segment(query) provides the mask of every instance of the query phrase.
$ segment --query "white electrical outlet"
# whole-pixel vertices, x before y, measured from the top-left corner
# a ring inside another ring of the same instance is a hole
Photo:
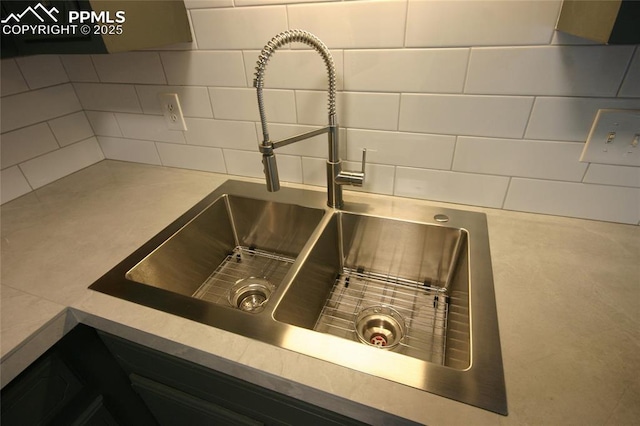
[[[640,134],[640,110],[600,109],[597,114],[581,156],[580,161],[594,163],[630,166],[640,166],[640,148],[639,144]]]
[[[187,129],[177,93],[160,93],[158,96],[162,111],[169,130],[181,130],[186,131]]]

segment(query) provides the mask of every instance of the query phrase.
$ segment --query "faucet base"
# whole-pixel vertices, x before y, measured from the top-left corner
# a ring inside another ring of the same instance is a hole
[[[326,165],[327,169],[327,205],[332,208],[339,209],[344,207],[342,192],[342,188],[336,181],[337,176],[342,172],[342,161],[340,160],[337,162],[333,162],[327,161]]]

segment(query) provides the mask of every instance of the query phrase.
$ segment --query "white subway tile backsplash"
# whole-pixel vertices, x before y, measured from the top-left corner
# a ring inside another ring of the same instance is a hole
[[[598,45],[601,43],[587,39],[560,31],[554,31],[554,34],[550,44],[555,45]]]
[[[605,108],[632,109],[640,109],[640,99],[620,99],[578,98],[548,97],[537,97],[534,104],[525,135],[527,139],[578,141],[585,142],[598,109]]]
[[[383,130],[397,130],[400,94],[381,93],[339,92],[337,96],[337,112],[339,125],[350,127]],[[327,99],[327,93],[316,91],[296,91],[296,105],[298,122],[303,124],[324,125],[328,124]]]
[[[94,136],[94,132],[84,112],[80,112],[72,114],[55,119],[49,121],[49,125],[60,146],[65,146],[88,138]]]
[[[130,139],[111,137],[98,136],[97,138],[106,159],[110,159],[151,164],[162,165],[155,143],[151,141]]]
[[[160,58],[157,52],[126,52],[112,54],[92,55],[92,59],[101,82],[108,83],[131,83],[154,84],[161,84],[166,83],[166,80]]]
[[[326,188],[327,183],[326,168],[326,159],[305,157],[302,158],[303,183],[307,185],[322,186]]]
[[[234,121],[194,118],[186,118],[186,122],[188,130],[184,134],[187,144],[205,146],[234,149],[239,150],[257,150],[257,140],[255,127],[253,122]]]
[[[100,81],[97,73],[95,69],[90,55],[75,54],[73,55],[60,55],[60,58],[69,78],[73,82],[98,82]]]
[[[328,77],[324,62],[321,56],[315,50],[280,50],[270,58],[268,69],[265,73],[265,88],[327,90],[328,84]],[[248,88],[253,86],[253,82],[257,60],[261,51],[243,51]],[[343,63],[343,50],[335,50],[331,52],[336,70],[336,90],[343,90],[343,79],[342,75]]]
[[[199,49],[260,49],[275,35],[287,29],[287,12],[285,6],[268,6],[264,7],[234,8],[203,10],[191,10],[192,24]]]
[[[450,169],[455,145],[455,136],[394,132],[375,131],[352,129],[347,130],[348,151],[347,158],[352,161],[358,161],[361,157],[363,148],[367,149],[367,161],[373,163],[435,169]]]
[[[409,0],[407,24],[406,47],[448,46],[518,45],[548,44],[552,36],[561,4],[561,0],[545,1],[532,0],[512,1],[439,1]]]
[[[2,59],[0,62],[0,76],[1,80],[0,85],[0,90],[1,96],[10,95],[27,91],[30,90],[23,76],[14,59]]]
[[[115,115],[124,138],[178,143],[185,143],[185,139],[182,131],[172,130],[168,129],[164,116],[147,115],[139,114],[123,114],[119,113]]]
[[[10,168],[2,170],[0,173],[0,203],[3,204],[21,196],[31,191],[32,189],[17,165]]]
[[[505,209],[558,215],[633,224],[637,224],[640,219],[640,189],[634,188],[540,180],[513,178],[509,190],[504,207]]]
[[[226,170],[222,150],[218,148],[205,147],[201,146],[193,146],[164,143],[157,143],[156,145],[163,165],[165,166],[192,169],[220,173],[226,173]]]
[[[3,169],[17,164],[54,150],[59,148],[55,138],[46,122],[31,126],[14,131],[2,134],[0,141],[1,151],[1,166]]]
[[[85,113],[96,136],[104,136],[121,137],[122,133],[119,126],[114,113],[109,112],[87,111]]]
[[[222,119],[252,121],[260,121],[256,93],[256,89],[242,88],[221,88],[209,88],[209,92],[215,118]],[[296,105],[293,91],[283,90],[275,90],[265,89],[263,92],[266,115],[270,123],[276,122],[285,123],[296,123]]]
[[[246,83],[243,59],[241,51],[219,51],[215,52],[203,51],[173,51],[171,52],[161,52],[161,57],[168,83],[174,85],[219,86],[245,87]]]
[[[503,137],[512,138],[522,137],[525,129],[533,101],[532,97],[500,96],[448,95],[433,95],[403,94],[400,107],[399,131],[420,132],[442,134]]]
[[[635,53],[627,72],[622,85],[618,94],[619,97],[633,97],[640,98],[640,48],[636,47]]]
[[[640,167],[632,167],[597,164],[591,163],[583,180],[584,183],[590,183],[623,186],[636,187],[640,188]]]
[[[138,113],[142,111],[135,89],[134,85],[118,84],[80,83],[73,83],[74,87],[84,110],[90,110]]]
[[[3,97],[0,99],[2,113],[0,116],[0,126],[4,132],[16,129],[75,112],[80,111],[82,107],[70,83],[31,91]]]
[[[465,92],[480,94],[595,96],[615,96],[633,51],[633,47],[625,46],[538,46],[530,47],[475,48],[471,50]]]
[[[17,57],[16,61],[30,89],[37,89],[64,83],[70,81],[57,55],[36,55],[36,56]]]
[[[318,2],[318,0],[234,0],[236,6],[258,6],[272,4],[288,4],[307,3]],[[343,1],[341,0],[320,0],[324,2],[331,1]]]
[[[83,141],[64,147],[60,149],[22,163],[20,167],[31,186],[36,189],[79,170],[103,160],[104,156],[95,137],[91,137]]]
[[[453,164],[453,170],[485,174],[526,177],[581,182],[588,164],[578,162],[583,149],[583,144],[571,142],[540,141],[465,137],[458,137]]]
[[[289,28],[301,28],[317,35],[331,50],[337,73],[337,111],[344,168],[359,169],[363,147],[369,149],[365,188],[346,189],[493,207],[635,223],[640,220],[640,168],[580,163],[578,157],[598,108],[640,109],[640,48],[636,46],[604,46],[553,31],[562,0],[468,0],[446,1],[414,0],[185,0],[195,41],[162,48],[108,55],[37,56],[2,60],[2,203],[104,157],[114,159],[263,178],[263,168],[257,147],[262,135],[253,77],[260,49],[276,34]],[[271,140],[278,140],[327,125],[327,75],[321,56],[302,42],[281,47],[269,62],[264,91]],[[326,187],[327,135],[323,134],[276,151],[281,180]],[[158,93],[178,93],[188,131],[168,131],[158,100]]]
[[[160,103],[158,96],[161,93],[177,93],[181,107],[184,117],[196,117],[209,118],[213,117],[208,91],[206,87],[151,85],[138,85],[136,89],[144,114],[162,114]]]
[[[298,123],[312,125],[323,126],[328,124],[328,112],[327,108],[328,102],[328,96],[326,91],[309,91],[297,90],[295,93],[295,104]],[[343,102],[344,98],[344,92],[338,92],[336,98],[336,108],[338,121],[339,125],[344,126],[343,118],[344,114]]]
[[[206,8],[227,7],[234,7],[234,0],[184,0],[185,6],[188,9]]]
[[[404,42],[406,11],[406,0],[391,0],[389,1],[363,1],[294,5],[288,6],[289,28],[302,28],[312,33],[322,40],[329,48],[383,48],[402,47]]]
[[[341,110],[338,111],[338,115],[343,126],[357,128],[384,130],[397,130],[400,99],[400,94],[363,93],[353,92],[342,92]]]
[[[353,50],[345,51],[344,70],[345,90],[354,91],[415,92],[458,93],[462,92],[466,72],[469,49],[404,49],[402,50]]]
[[[481,206],[500,208],[504,199],[509,182],[508,177],[464,173],[413,168],[397,167],[395,184],[394,195],[407,197]]]
[[[228,149],[223,150],[227,172],[232,175],[236,175],[259,178],[264,177],[262,161],[262,155],[257,151],[243,151]]]

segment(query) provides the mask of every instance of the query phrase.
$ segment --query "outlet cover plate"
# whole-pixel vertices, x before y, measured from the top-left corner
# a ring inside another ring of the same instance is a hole
[[[629,166],[640,166],[640,110],[600,109],[597,114],[582,153],[580,161],[593,163]]]
[[[159,93],[158,97],[163,114],[169,130],[179,130],[186,131],[187,129],[186,125],[177,93]]]

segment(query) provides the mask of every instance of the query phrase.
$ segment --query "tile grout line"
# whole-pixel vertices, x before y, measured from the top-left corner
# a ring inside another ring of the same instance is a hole
[[[620,97],[620,93],[624,84],[625,81],[628,76],[635,56],[639,51],[637,45],[636,47],[630,56],[624,73],[618,86],[618,88],[615,95],[616,98]]]
[[[509,176],[509,181],[508,181],[506,190],[501,204],[500,209],[504,210],[511,186],[511,185],[513,178],[512,176]]]
[[[532,117],[535,105],[537,100],[537,96],[533,96],[533,100],[527,117],[527,120],[523,128],[523,130],[520,139],[525,140],[525,139],[529,125],[531,121],[531,117]]]

